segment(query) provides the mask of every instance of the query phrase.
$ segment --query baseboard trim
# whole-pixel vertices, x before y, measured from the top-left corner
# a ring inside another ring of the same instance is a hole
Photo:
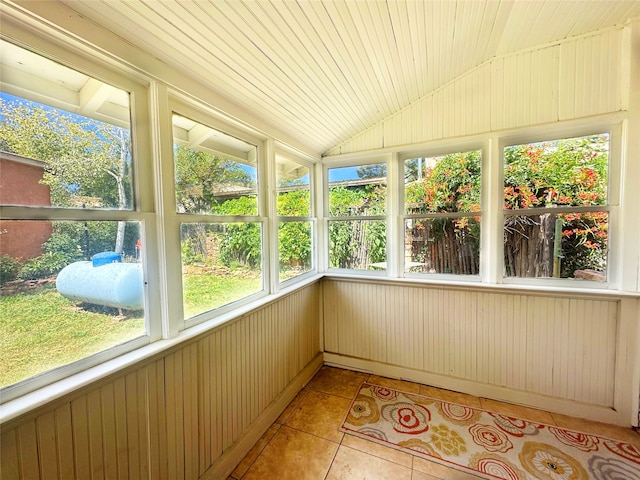
[[[262,413],[251,425],[223,454],[199,479],[204,480],[216,480],[227,479],[233,471],[260,438],[275,421],[297,394],[313,377],[323,365],[323,353],[318,353],[314,358],[287,386],[281,393]]]
[[[579,417],[601,422],[629,427],[627,419],[621,419],[617,412],[611,408],[577,402],[571,400],[552,397],[466,380],[369,360],[332,353],[324,352],[324,359],[325,365],[349,369],[392,378],[406,380],[485,398],[546,410],[552,412]]]

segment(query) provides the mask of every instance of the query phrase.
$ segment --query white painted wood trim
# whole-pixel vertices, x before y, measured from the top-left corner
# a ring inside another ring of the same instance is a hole
[[[600,422],[629,426],[628,420],[612,409],[579,403],[511,389],[426,372],[364,359],[324,352],[324,361],[326,365],[349,369],[386,377],[405,380],[463,393],[480,397],[487,398],[568,415],[581,417]]]

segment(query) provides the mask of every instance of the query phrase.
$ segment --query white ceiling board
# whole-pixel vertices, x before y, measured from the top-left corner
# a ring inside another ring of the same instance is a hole
[[[491,59],[624,23],[631,17],[640,16],[640,1],[571,1],[567,0],[507,1],[325,0],[205,0],[173,2],[118,0],[75,1],[61,0],[65,5],[204,85],[300,142],[321,153],[359,133]],[[29,9],[30,2],[18,1],[22,8]]]

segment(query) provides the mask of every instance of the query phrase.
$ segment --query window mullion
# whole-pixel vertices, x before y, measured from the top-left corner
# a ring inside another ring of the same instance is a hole
[[[163,338],[171,338],[175,336],[184,328],[182,296],[182,277],[180,239],[180,224],[175,205],[175,179],[174,170],[171,113],[168,91],[164,85],[154,84],[152,91],[153,104],[152,112],[155,118],[153,123],[156,127],[154,138],[154,142],[157,152],[157,171],[159,178],[157,195],[158,213],[158,219],[157,232],[159,252],[158,262],[160,274],[158,279],[162,297],[166,299],[162,304],[162,315],[163,323],[162,328]]]

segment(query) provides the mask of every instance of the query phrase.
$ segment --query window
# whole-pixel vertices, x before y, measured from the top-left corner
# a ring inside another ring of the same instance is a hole
[[[144,229],[148,216],[141,212],[145,187],[138,189],[135,181],[139,166],[133,155],[129,91],[72,69],[6,42],[2,42],[3,89],[0,95],[0,166],[0,203],[3,209],[0,224],[0,278],[2,285],[0,304],[1,351],[0,382],[5,400],[61,374],[52,370],[62,366],[67,375],[149,341],[149,326],[146,320],[146,291],[143,259],[145,255]],[[140,86],[130,85],[131,91],[140,91]]]
[[[386,233],[386,220],[387,176],[385,163],[330,168],[327,170],[328,186],[328,206],[329,268],[363,270],[387,270]]]
[[[607,276],[607,263],[609,212],[607,195],[609,144],[608,133],[545,142],[511,145],[504,148],[504,277],[535,278],[567,278],[584,279],[603,282]]]
[[[189,319],[209,311],[223,307],[264,290],[262,250],[265,220],[260,214],[260,202],[258,172],[258,148],[252,144],[175,113],[172,120],[174,144],[175,204],[180,224],[180,238],[184,318]]]
[[[301,163],[301,161],[283,153],[276,153],[276,214],[278,218],[278,244],[279,280],[282,282],[313,270],[313,230],[311,184],[311,171],[310,167]]]
[[[471,151],[463,153],[456,153],[435,157],[413,157],[404,160],[404,268],[406,273],[431,273],[465,275],[475,275],[479,274],[480,254],[480,240],[481,151]]]

